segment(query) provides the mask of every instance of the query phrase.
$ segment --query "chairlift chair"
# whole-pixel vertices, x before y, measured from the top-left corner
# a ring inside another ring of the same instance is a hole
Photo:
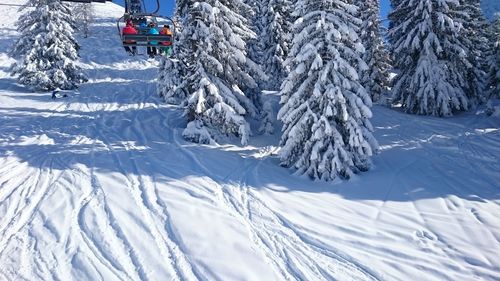
[[[175,33],[175,22],[169,17],[158,14],[160,7],[160,0],[156,0],[157,3],[156,8],[153,12],[147,12],[143,0],[125,0],[125,13],[117,22],[117,29],[123,43],[123,46],[158,46],[153,43],[155,42],[169,42],[173,44]],[[140,23],[145,21],[146,23],[153,22],[159,29],[164,25],[171,25],[172,35],[149,34],[150,27],[142,28],[137,27],[138,34],[132,35],[126,35],[122,34],[122,28],[128,20],[132,20],[133,24],[138,26]],[[112,0],[60,0],[65,2],[86,3],[99,3],[112,2]],[[136,42],[134,43],[125,43],[127,42]]]
[[[158,45],[152,43],[163,42],[168,42],[173,44],[174,40],[174,35],[149,34],[151,27],[140,27],[140,23],[154,23],[157,29],[159,29],[165,25],[171,26],[172,33],[175,31],[175,24],[173,20],[166,16],[162,16],[158,14],[160,7],[160,1],[158,0],[156,9],[152,12],[147,12],[143,0],[126,0],[125,13],[117,22],[117,28],[122,40],[124,46],[146,46],[157,47]],[[130,35],[126,34],[122,34],[122,26],[130,19],[138,31],[138,34]]]
[[[140,14],[139,18],[136,15],[127,19],[123,17],[118,21],[117,26],[121,36],[122,40],[124,46],[156,46],[156,44],[150,44],[153,42],[168,42],[173,43],[174,40],[173,35],[149,34],[151,27],[142,27],[138,26],[145,18],[147,23],[154,23],[157,29],[161,29],[165,25],[171,26],[172,33],[175,29],[173,26],[173,21],[169,20],[159,19],[155,16]],[[132,20],[133,24],[136,25],[136,29],[138,32],[138,34],[134,35],[121,34],[122,26],[128,19]],[[131,41],[136,43],[126,43]]]

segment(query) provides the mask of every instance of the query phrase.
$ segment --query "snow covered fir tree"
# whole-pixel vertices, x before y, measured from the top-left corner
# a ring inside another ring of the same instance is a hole
[[[386,95],[390,86],[389,75],[392,68],[390,56],[385,45],[382,35],[382,29],[380,15],[380,0],[361,0],[356,2],[360,8],[360,16],[362,20],[361,33],[361,40],[365,48],[365,52],[363,57],[368,66],[367,70],[363,72],[362,79],[362,83],[371,96],[373,101],[379,101],[382,95]]]
[[[297,173],[307,175],[313,179],[333,180],[339,177],[347,179],[356,173],[369,170],[371,163],[370,158],[378,145],[371,132],[373,130],[369,119],[372,115],[370,108],[372,102],[369,95],[360,82],[359,72],[367,69],[362,57],[363,49],[358,33],[361,24],[356,7],[346,0],[327,0],[323,1],[299,0],[297,4],[303,8],[304,12],[294,26],[294,37],[289,58],[286,62],[291,71],[282,87],[281,109],[277,116],[283,123],[280,157],[282,166],[295,168]]]
[[[395,66],[399,73],[394,82],[393,91],[393,98],[395,103],[399,103],[406,112],[416,114],[442,116],[451,116],[455,111],[468,110],[477,96],[467,91],[467,76],[469,68],[467,58],[470,52],[464,42],[466,34],[462,26],[463,15],[457,0],[398,0],[393,2],[393,10],[389,16],[392,22],[389,32],[389,40],[391,44]]]
[[[178,11],[183,23],[182,33],[176,43],[184,52],[177,53],[177,60],[183,62],[189,62],[190,58],[184,56],[189,56],[197,59],[189,63],[181,64],[183,76],[186,80],[184,88],[188,95],[185,113],[189,122],[182,135],[187,139],[195,142],[208,143],[220,136],[231,135],[239,137],[242,144],[246,144],[251,133],[249,124],[244,118],[248,116],[255,117],[258,112],[249,95],[253,91],[258,87],[256,77],[264,77],[259,67],[248,58],[245,42],[257,35],[248,26],[248,21],[240,14],[250,8],[240,0],[225,1],[217,0],[194,1],[190,0],[185,0],[178,3]]]
[[[264,70],[269,78],[266,84],[268,90],[279,90],[282,82],[288,74],[288,70],[284,63],[288,55],[292,36],[291,32],[293,21],[292,13],[293,3],[289,0],[267,0],[267,5],[263,5],[265,9],[265,13],[263,19],[263,30],[259,37],[262,42],[262,62],[264,66]]]
[[[77,63],[79,58],[78,53],[79,46],[73,36],[75,27],[70,8],[63,4],[58,0],[35,0],[31,2],[35,8],[19,17],[18,28],[21,36],[14,45],[11,52],[18,60],[12,67],[11,75],[17,75],[18,81],[34,90],[46,91],[58,88],[63,89],[76,89],[80,83],[87,81]]]

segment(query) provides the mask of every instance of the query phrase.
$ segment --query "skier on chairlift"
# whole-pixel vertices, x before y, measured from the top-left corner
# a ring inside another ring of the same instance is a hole
[[[170,56],[172,52],[172,42],[170,41],[164,41],[166,42],[161,42],[159,43],[163,46],[161,47],[160,48],[160,53],[165,53],[166,56]],[[164,25],[164,26],[160,32],[160,35],[172,36],[173,34],[171,30],[169,25]]]
[[[132,35],[139,34],[133,25],[133,24],[131,20],[127,20],[126,26],[123,28],[122,33],[124,35]],[[127,52],[128,53],[133,56],[135,56],[137,53],[137,47],[135,46],[130,47],[125,45],[124,47]],[[130,40],[126,41],[124,41],[124,44],[134,44],[137,42]]]
[[[154,46],[158,45],[158,42],[156,41],[150,41],[148,44],[147,50],[147,54],[148,54],[150,58],[154,58],[157,54],[157,48]],[[159,33],[154,22],[150,22],[148,26],[149,30],[148,29],[148,34],[153,35],[159,35]]]
[[[137,19],[137,23],[138,25],[143,27],[147,27],[147,18],[145,17],[141,17]]]

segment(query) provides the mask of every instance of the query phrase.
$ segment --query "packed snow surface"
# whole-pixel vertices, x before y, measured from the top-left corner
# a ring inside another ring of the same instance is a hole
[[[92,37],[80,39],[82,62],[90,81],[68,97],[52,100],[49,93],[34,93],[18,85],[7,73],[12,61],[5,52],[17,35],[12,22],[17,18],[15,8],[0,6],[0,129],[0,280],[500,280],[500,118],[470,113],[447,119],[406,115],[383,107],[375,107],[373,122],[382,153],[374,157],[374,169],[347,182],[323,183],[295,176],[289,170],[279,167],[276,156],[278,136],[255,136],[248,144],[199,145],[185,142],[181,135],[185,122],[180,109],[166,105],[156,94],[155,82],[157,62],[150,60],[128,57],[120,46],[114,22],[123,10],[113,4],[95,4],[98,17],[92,27]]]

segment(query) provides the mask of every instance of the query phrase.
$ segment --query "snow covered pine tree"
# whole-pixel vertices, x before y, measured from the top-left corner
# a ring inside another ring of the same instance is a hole
[[[379,101],[382,95],[386,94],[390,85],[389,78],[390,71],[392,67],[390,57],[381,34],[382,29],[380,17],[380,0],[358,0],[357,2],[360,9],[360,17],[362,21],[361,32],[361,40],[365,48],[365,52],[363,57],[368,66],[368,70],[364,71],[362,75],[362,84],[371,96],[373,101]]]
[[[362,58],[363,47],[357,33],[361,22],[357,17],[358,9],[348,0],[299,0],[297,4],[305,10],[303,16],[296,21],[294,27],[295,35],[287,64],[291,70],[282,87],[281,109],[277,116],[283,123],[282,148],[280,152],[281,164],[286,167],[294,167],[298,174],[306,174],[313,179],[333,180],[339,177],[347,179],[356,173],[368,170],[371,164],[370,158],[378,145],[371,132],[373,127],[368,119],[372,117],[370,97],[359,81],[359,70],[367,70]]]
[[[21,36],[13,47],[11,53],[18,61],[13,64],[11,75],[17,75],[19,82],[35,90],[72,89],[77,88],[78,84],[87,80],[76,63],[78,59],[78,51],[79,47],[73,36],[74,28],[74,24],[70,10],[67,6],[63,5],[59,0],[33,0],[32,3],[35,8],[19,18],[18,25]]]
[[[267,85],[267,90],[279,90],[282,83],[289,71],[284,64],[284,62],[288,55],[291,43],[292,21],[292,1],[288,0],[269,0],[264,17],[264,23],[263,32],[258,39],[263,41],[263,60],[264,70],[269,78]]]
[[[393,0],[394,9],[389,16],[392,23],[389,32],[389,38],[392,48],[395,67],[399,70],[399,74],[395,79],[393,89],[394,102],[399,103],[406,112],[416,114],[442,116],[451,116],[454,110],[467,110],[470,106],[469,99],[466,93],[467,61],[467,50],[463,42],[465,33],[461,27],[459,4],[459,0]]]
[[[182,34],[179,40],[178,44],[189,49],[187,55],[195,57],[192,67],[187,67],[186,76],[189,80],[187,85],[189,96],[187,100],[186,116],[189,122],[183,133],[184,138],[195,142],[208,143],[213,141],[219,135],[234,135],[240,137],[242,144],[246,144],[250,135],[250,127],[244,116],[256,117],[257,109],[245,93],[245,89],[253,89],[257,87],[256,80],[251,76],[261,74],[260,68],[247,57],[245,39],[256,36],[248,27],[246,19],[239,14],[240,9],[249,9],[241,0],[207,0],[201,1],[187,0],[187,19],[184,24]]]

